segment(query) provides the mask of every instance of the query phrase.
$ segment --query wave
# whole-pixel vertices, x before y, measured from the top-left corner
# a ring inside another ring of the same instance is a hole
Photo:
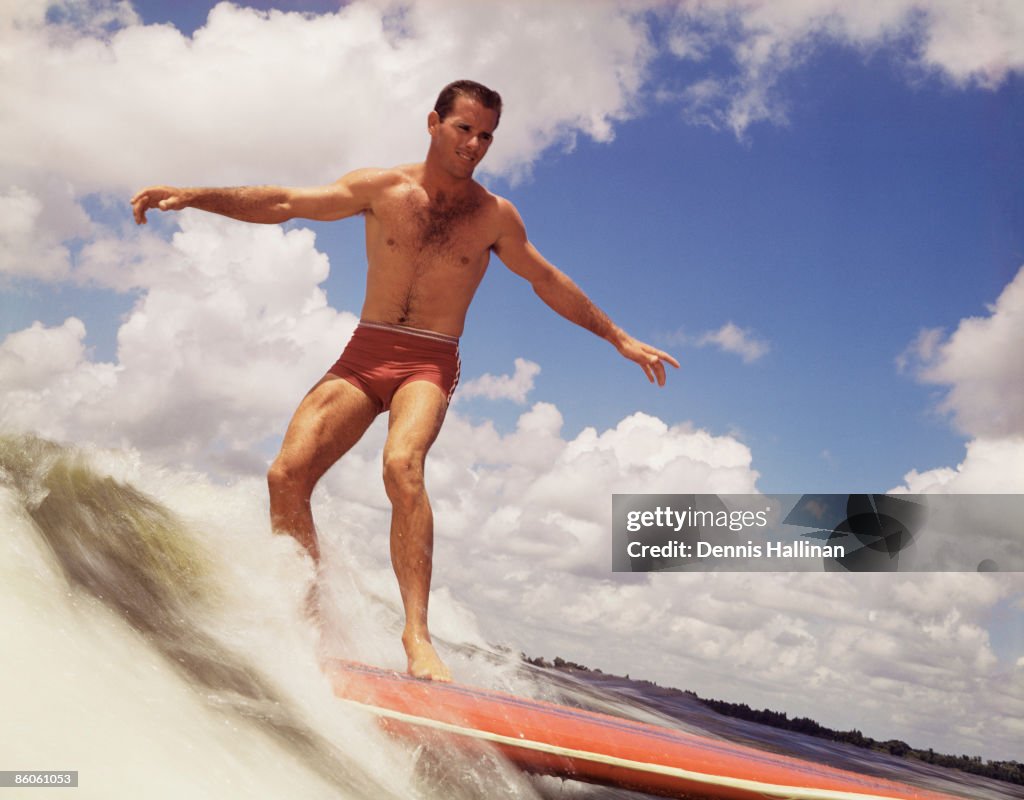
[[[0,437],[0,517],[3,527],[3,615],[9,624],[0,695],[7,719],[0,743],[7,769],[78,770],[80,797],[349,797],[354,798],[477,797],[496,789],[501,796],[535,797],[531,783],[499,760],[459,765],[456,781],[431,758],[388,741],[370,720],[333,702],[330,688],[317,666],[317,652],[324,647],[302,609],[313,579],[312,568],[288,539],[271,535],[269,526],[245,520],[234,527],[203,513],[227,492],[196,476],[148,475],[148,480],[193,508],[186,517],[112,473],[139,471],[128,454],[89,452],[27,436]],[[335,587],[334,601],[348,606],[373,605],[373,595],[344,598]],[[252,498],[243,490],[235,502],[244,505]],[[343,588],[355,592],[358,580]]]

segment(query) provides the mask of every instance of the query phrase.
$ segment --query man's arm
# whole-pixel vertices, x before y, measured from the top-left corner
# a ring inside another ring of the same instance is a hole
[[[353,216],[369,209],[376,191],[390,179],[390,170],[364,169],[350,173],[331,185],[317,187],[299,188],[263,186],[220,188],[181,188],[166,186],[152,186],[141,190],[131,200],[136,224],[146,224],[146,211],[155,208],[162,211],[195,208],[248,222],[274,224],[294,218],[331,221]]]
[[[529,282],[537,295],[550,307],[565,318],[607,340],[625,357],[640,365],[650,381],[664,386],[666,378],[665,363],[678,368],[680,364],[672,356],[636,339],[614,324],[607,315],[596,306],[570,278],[547,261],[528,240],[523,222],[515,208],[505,200],[499,200],[501,207],[501,230],[493,249],[509,269]]]

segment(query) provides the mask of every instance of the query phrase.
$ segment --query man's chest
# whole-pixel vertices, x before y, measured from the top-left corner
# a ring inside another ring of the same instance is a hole
[[[479,196],[451,197],[440,196],[429,199],[423,191],[401,193],[376,206],[373,211],[373,220],[368,219],[368,235],[374,235],[388,250],[415,254],[420,258],[435,255],[445,260],[453,256],[475,262],[486,255],[495,241],[495,227],[492,210]]]

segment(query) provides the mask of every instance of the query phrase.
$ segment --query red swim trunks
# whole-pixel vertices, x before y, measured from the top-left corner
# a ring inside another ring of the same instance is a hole
[[[426,330],[373,322],[360,322],[337,362],[328,371],[350,382],[377,403],[379,413],[388,409],[394,394],[404,384],[418,380],[424,380],[437,385],[450,401],[459,379],[460,369],[458,338]]]

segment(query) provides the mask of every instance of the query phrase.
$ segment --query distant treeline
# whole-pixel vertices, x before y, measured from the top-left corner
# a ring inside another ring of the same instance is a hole
[[[753,709],[746,704],[702,698],[691,691],[662,687],[652,681],[632,679],[627,674],[624,678],[636,684],[656,688],[659,692],[688,696],[723,715],[847,744],[904,758],[913,759],[1013,784],[1024,785],[1024,763],[1017,761],[983,761],[980,756],[938,754],[932,749],[922,750],[915,748],[900,740],[879,741],[863,735],[859,730],[835,731],[805,717],[789,718],[786,713],[763,709]],[[540,667],[604,674],[599,670],[592,670],[585,666],[557,657],[551,662],[538,658],[523,657],[526,662]]]

